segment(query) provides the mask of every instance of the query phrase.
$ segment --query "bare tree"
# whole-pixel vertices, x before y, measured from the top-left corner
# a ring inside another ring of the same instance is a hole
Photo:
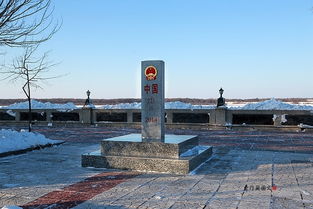
[[[59,24],[53,24],[52,19],[52,15],[53,9],[51,9],[51,0],[0,0],[0,45],[4,45],[13,47],[18,46],[32,45],[44,42],[52,37],[54,33],[56,33],[60,26]]]
[[[22,56],[18,57],[14,60],[11,68],[2,72],[8,75],[4,78],[13,81],[22,80],[23,84],[23,91],[27,98],[28,102],[28,126],[29,132],[31,132],[32,126],[32,118],[31,95],[31,88],[42,88],[41,84],[43,81],[55,78],[60,76],[49,77],[44,75],[56,64],[51,62],[47,61],[48,53],[44,53],[41,57],[35,57],[34,54],[38,47],[38,45],[34,46],[29,46],[25,48],[25,52]]]
[[[31,131],[32,116],[31,103],[31,88],[40,88],[40,82],[44,80],[50,79],[53,77],[45,77],[42,75],[50,69],[53,65],[47,61],[47,52],[38,58],[34,57],[34,52],[38,49],[39,44],[48,40],[59,30],[60,26],[58,23],[54,24],[52,16],[53,8],[51,8],[51,0],[0,0],[0,46],[19,47],[26,47],[23,56],[18,57],[13,61],[13,65],[10,67],[2,66],[1,72],[7,76],[3,79],[19,80],[23,80],[23,90],[28,100],[29,108],[29,131]]]

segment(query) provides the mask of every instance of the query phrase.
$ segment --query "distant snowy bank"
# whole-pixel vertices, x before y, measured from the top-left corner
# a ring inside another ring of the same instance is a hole
[[[289,104],[275,99],[272,99],[261,102],[255,103],[250,103],[243,106],[235,106],[229,105],[228,108],[232,110],[306,110],[311,111],[313,110],[313,106],[309,105],[305,105]],[[48,102],[45,103],[34,100],[32,100],[32,109],[47,109],[70,110],[76,109],[80,108],[73,103],[59,104],[55,104]],[[180,102],[178,101],[173,102],[165,102],[165,109],[188,109],[192,110],[197,109],[213,109],[217,107],[214,105],[193,105],[189,103]],[[98,109],[141,109],[141,102],[135,102],[133,103],[123,103],[112,105],[104,105],[96,107]],[[28,102],[23,102],[17,103],[7,106],[1,108],[3,109],[7,109],[11,110],[16,109],[28,109]],[[93,109],[95,106],[92,106]]]
[[[0,132],[0,153],[10,152],[13,151],[22,150],[38,146],[40,146],[52,144],[56,144],[61,142],[63,141],[57,140],[52,140],[47,138],[43,135],[38,133],[31,132],[21,131],[20,132],[8,129],[1,129]]]
[[[40,102],[36,100],[31,100],[31,105],[32,109],[77,109],[77,107],[74,103],[70,102],[65,104],[56,104],[48,102],[44,103],[45,102]],[[11,105],[2,107],[2,109],[28,109],[28,103],[27,101],[25,102],[15,103]]]
[[[290,104],[277,100],[273,98],[274,99],[267,100],[262,102],[254,103],[247,104],[242,107],[237,108],[235,107],[234,107],[230,109],[249,110],[306,110],[311,111],[313,110],[313,106],[306,105],[302,105]]]
[[[313,110],[313,106],[307,105],[303,105],[289,104],[275,99],[272,99],[261,102],[255,103],[250,103],[240,107],[241,106],[225,106],[232,110],[285,110],[307,110],[311,111]],[[217,107],[214,105],[194,105],[187,103],[185,103],[178,101],[174,102],[166,102],[165,105],[165,109],[213,109]],[[141,103],[125,103],[113,105],[105,105],[99,108],[108,109],[140,109],[141,107]]]
[[[165,109],[213,109],[216,107],[213,105],[193,105],[188,103],[184,103],[179,101],[174,101],[176,102],[166,102],[165,105]],[[141,109],[141,103],[136,102],[134,103],[124,103],[113,105],[105,105],[100,107],[100,109]]]

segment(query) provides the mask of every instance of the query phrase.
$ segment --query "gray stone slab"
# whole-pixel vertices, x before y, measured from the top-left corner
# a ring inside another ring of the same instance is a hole
[[[153,141],[158,142],[164,142],[164,123],[165,119],[164,104],[164,97],[165,93],[164,89],[164,61],[158,60],[151,60],[147,61],[141,61],[141,74],[142,80],[141,84],[142,106],[142,139],[151,142]]]
[[[275,209],[304,209],[304,206],[301,200],[290,199],[285,197],[278,197],[274,196],[272,199],[272,202],[270,207],[268,208]]]
[[[130,134],[128,135],[106,139],[101,141],[101,154],[107,156],[116,156],[139,157],[156,157],[163,158],[178,159],[181,154],[194,147],[198,145],[199,141],[197,136],[191,135],[165,135],[164,143],[162,142],[142,142],[141,135],[139,134]]]
[[[162,176],[158,178],[157,178],[150,182],[138,188],[133,192],[122,197],[112,203],[114,205],[122,205],[127,208],[138,208],[143,205],[148,201],[152,199],[157,200],[161,202],[162,198],[158,195],[165,189],[175,182],[177,182],[184,177],[178,176]],[[161,208],[165,208],[163,207],[158,207]]]
[[[110,168],[122,169],[142,171],[149,172],[160,172],[178,174],[187,174],[198,166],[212,155],[212,147],[208,146],[199,146],[198,152],[191,152],[192,155],[182,156],[178,159],[170,159],[151,157],[139,157],[117,156],[105,156],[100,153],[100,151],[89,153],[82,155],[82,166],[85,167]]]
[[[220,184],[220,181],[216,180],[212,180],[209,178],[208,177],[210,176],[205,176],[199,180],[191,189],[189,189],[187,193],[180,198],[178,202],[193,203],[197,203],[201,205],[205,205],[206,202],[212,197],[214,193],[218,188]]]
[[[299,185],[299,191],[302,197],[305,208],[313,208],[313,191],[312,176],[313,170],[312,163],[307,162],[306,163],[304,159],[303,163],[292,163],[293,171],[294,169],[296,179]]]
[[[272,206],[277,204],[278,205],[282,205],[289,204],[287,200],[294,201],[297,206],[299,201],[300,206],[303,202],[301,198],[299,186],[291,164],[289,163],[285,163],[287,164],[275,164],[274,166],[273,181],[276,186],[277,186],[277,190],[273,192],[272,197],[275,201],[273,201]],[[289,156],[286,160],[290,161]]]
[[[180,202],[178,202],[174,204],[171,208],[172,209],[192,209],[190,208],[195,209],[202,209],[206,206],[205,205],[198,203],[181,202]]]
[[[169,182],[177,179],[174,176],[174,178],[170,176],[162,177],[161,178],[159,174],[144,174],[129,180],[117,185],[117,186],[98,195],[92,199],[85,202],[75,207],[75,209],[98,208],[110,208],[111,206],[114,208],[111,204],[115,202],[120,205],[121,205],[120,199],[121,200],[125,198],[123,197],[128,197],[133,195],[136,196],[138,191],[140,191],[144,188],[147,187],[151,188],[151,187],[156,181],[157,185],[160,185],[158,179],[166,178]],[[155,190],[154,190],[150,192],[155,192]],[[146,189],[145,192],[146,194]]]
[[[272,191],[267,188],[270,187],[271,189],[272,181],[272,164],[261,164],[254,170],[252,170],[247,183],[247,190],[244,192],[239,205],[238,206],[239,209],[250,208],[254,208],[257,204],[258,208],[269,208],[271,200],[271,195]],[[260,189],[256,190],[258,185]],[[257,154],[256,156],[256,157],[258,161]],[[263,157],[266,154],[264,153]],[[265,190],[263,189],[266,188]]]
[[[175,203],[176,202],[180,200],[183,195],[187,193],[190,189],[190,187],[194,186],[202,177],[203,176],[181,176],[183,177],[174,182],[171,182],[164,187],[161,191],[157,193],[138,208],[171,208]]]

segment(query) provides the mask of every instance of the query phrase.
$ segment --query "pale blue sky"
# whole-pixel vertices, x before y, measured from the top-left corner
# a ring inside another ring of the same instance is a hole
[[[37,90],[32,95],[37,98],[84,98],[87,88],[91,91],[92,98],[119,98],[140,97],[140,60],[163,59],[166,65],[166,97],[213,98],[218,97],[218,88],[223,87],[225,91],[224,96],[228,98],[313,97],[313,10],[313,0],[153,0],[55,0],[55,19],[63,19],[62,29],[49,41],[42,46],[43,50],[52,50],[50,59],[61,63],[51,72],[69,75],[50,81],[48,85],[43,86],[45,90]],[[1,81],[1,98],[23,98],[24,96],[18,84],[14,85]]]

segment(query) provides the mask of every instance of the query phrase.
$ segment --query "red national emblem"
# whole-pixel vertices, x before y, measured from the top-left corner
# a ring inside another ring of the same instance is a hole
[[[153,66],[148,66],[145,70],[144,72],[147,80],[155,80],[157,77],[157,69]]]

